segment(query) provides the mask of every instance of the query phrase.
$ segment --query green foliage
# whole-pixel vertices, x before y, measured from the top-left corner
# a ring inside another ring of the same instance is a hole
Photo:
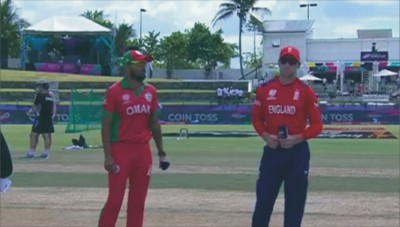
[[[113,28],[113,24],[110,20],[106,19],[105,18],[104,11],[102,10],[96,10],[92,11],[88,10],[87,11],[81,14],[81,16],[83,16],[107,28],[111,29]]]
[[[133,30],[133,25],[131,25],[124,23],[120,23],[116,30],[115,43],[116,48],[118,51],[118,55],[122,55],[123,54],[126,47],[129,46],[130,42],[136,36],[134,28]]]
[[[168,36],[164,37],[158,41],[159,33],[151,32],[144,39],[144,51],[151,54],[155,57],[155,67],[158,67],[167,69],[167,76],[172,77],[172,69],[204,69],[206,74],[208,74],[218,66],[229,67],[231,58],[235,55],[236,45],[234,44],[226,43],[222,37],[222,30],[212,33],[206,25],[201,23],[196,23],[193,28],[180,32],[182,31],[175,32]]]
[[[153,62],[153,67],[160,68],[161,65],[162,67],[162,64],[160,64],[161,55],[160,46],[160,40],[159,35],[160,37],[160,32],[151,31],[147,34],[149,35],[144,36],[142,40],[143,44],[143,49],[146,54],[148,54],[152,55],[155,60]]]
[[[12,1],[13,0],[2,0],[0,3],[0,37],[8,39],[9,55],[12,57],[18,57],[20,53],[20,49],[21,39],[19,31],[20,27],[22,29],[30,26],[30,24],[27,20],[23,19],[18,16],[17,10]]]
[[[246,56],[243,63],[244,63],[244,67],[247,69],[251,69],[260,68],[262,67],[262,55],[259,53],[260,54],[247,52],[243,54]]]
[[[234,46],[230,44],[224,42],[222,35],[222,30],[218,30],[216,33],[211,33],[210,29],[203,23],[197,22],[191,30],[188,31],[188,43],[187,47],[188,57],[190,61],[197,62],[205,71],[207,75],[218,66],[218,62],[226,66],[230,64],[230,60],[234,54]]]
[[[168,71],[174,69],[189,69],[193,68],[193,64],[188,60],[188,54],[186,50],[188,42],[188,37],[187,33],[179,32],[174,32],[170,35],[162,38],[160,42],[160,61],[167,70]],[[169,78],[173,74],[168,74],[171,72],[167,72]]]

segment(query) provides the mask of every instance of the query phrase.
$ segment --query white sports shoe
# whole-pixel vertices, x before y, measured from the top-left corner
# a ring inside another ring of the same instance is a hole
[[[12,181],[7,178],[0,178],[0,194],[5,193],[8,191],[12,184]]]

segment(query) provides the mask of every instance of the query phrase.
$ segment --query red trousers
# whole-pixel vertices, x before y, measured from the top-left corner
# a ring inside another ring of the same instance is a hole
[[[129,178],[129,189],[126,224],[127,227],[142,227],[146,197],[150,179],[152,163],[152,157],[149,143],[137,144],[124,144],[119,143],[111,145],[111,155],[117,165],[119,165],[119,173],[108,173],[108,186],[109,188],[107,201],[101,213],[99,223],[99,227],[114,227],[116,223],[123,202],[127,181]]]

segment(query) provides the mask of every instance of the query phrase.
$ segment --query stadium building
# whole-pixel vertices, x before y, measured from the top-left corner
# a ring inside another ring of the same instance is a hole
[[[313,28],[314,20],[280,20],[276,21],[264,21],[265,31],[263,35],[263,74],[267,76],[275,75],[278,56],[281,47],[291,45],[298,47],[301,53],[302,59],[302,66],[299,72],[299,77],[309,73],[321,79],[325,79],[327,83],[327,89],[320,86],[322,82],[312,83],[317,93],[330,92],[344,94],[360,90],[361,94],[376,93],[383,93],[389,95],[397,90],[399,85],[397,80],[397,76],[377,77],[372,75],[382,70],[386,69],[397,74],[400,72],[400,41],[399,37],[393,37],[391,29],[356,30],[358,38],[322,39],[313,39]]]

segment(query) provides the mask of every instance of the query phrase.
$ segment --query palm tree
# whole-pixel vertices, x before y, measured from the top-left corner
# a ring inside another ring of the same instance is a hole
[[[116,30],[115,43],[115,44],[118,51],[118,54],[122,54],[125,50],[128,44],[128,41],[136,37],[136,33],[134,29],[133,30],[133,25],[132,25],[125,23],[120,23]]]
[[[106,19],[106,15],[104,14],[103,10],[96,10],[92,11],[88,10],[87,11],[79,15],[82,16],[105,27],[110,29],[113,28],[113,24],[110,20]]]
[[[220,4],[219,9],[212,21],[214,27],[218,21],[225,20],[229,18],[235,14],[239,17],[239,59],[240,63],[241,77],[244,78],[243,65],[242,46],[242,42],[243,24],[245,24],[251,12],[266,14],[271,14],[270,8],[262,7],[254,7],[258,0],[228,0],[228,2]],[[256,19],[254,16],[253,15],[254,19]]]
[[[156,32],[153,30],[154,31],[150,31],[147,36],[144,37],[143,41],[143,45],[144,49],[147,54],[151,54],[156,59],[158,59],[160,54],[159,53],[160,36],[160,32]]]
[[[18,56],[20,48],[20,39],[21,39],[20,35],[19,30],[27,27],[30,25],[26,20],[20,19],[17,13],[17,10],[13,4],[11,0],[5,0],[0,2],[0,37],[8,40],[9,52],[11,56]]]

